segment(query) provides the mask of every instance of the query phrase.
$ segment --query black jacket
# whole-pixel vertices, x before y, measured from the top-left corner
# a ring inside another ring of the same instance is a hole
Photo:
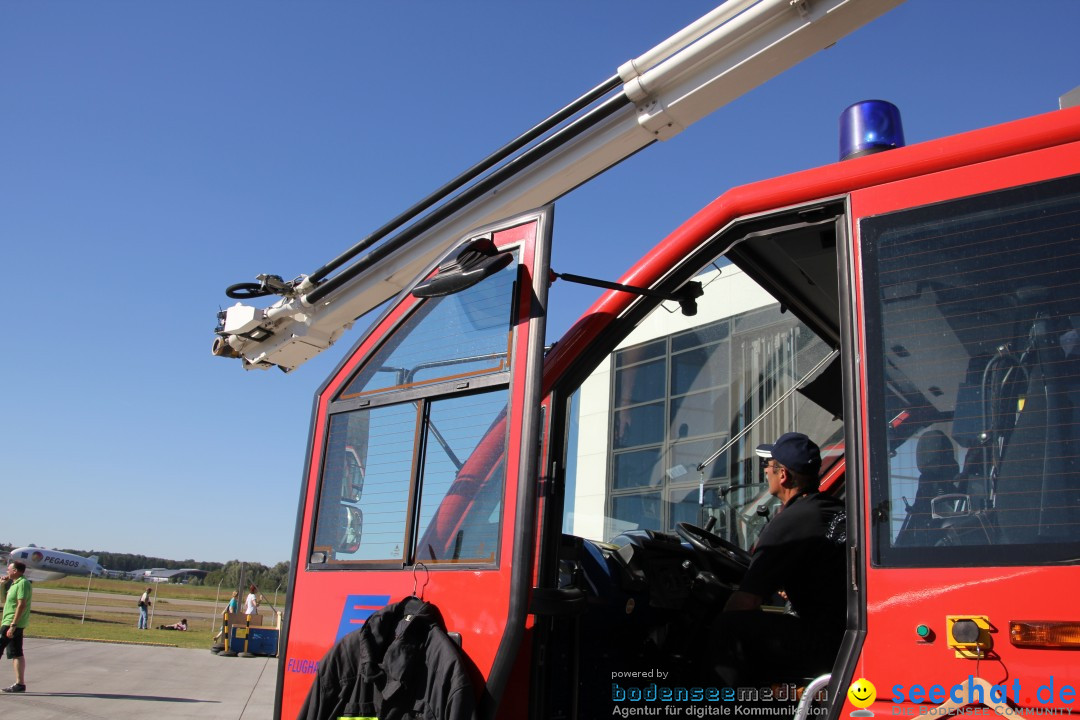
[[[361,628],[348,634],[332,647],[320,663],[315,679],[298,717],[307,720],[335,720],[340,717],[376,717],[382,720],[421,718],[425,720],[471,720],[475,718],[473,689],[458,647],[448,636],[437,608],[415,597],[410,597],[386,607],[372,615]]]

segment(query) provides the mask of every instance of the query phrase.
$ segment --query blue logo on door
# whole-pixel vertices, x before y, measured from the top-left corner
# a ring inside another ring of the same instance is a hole
[[[360,628],[369,617],[389,603],[390,595],[347,595],[343,609],[335,643],[341,640],[346,634]]]

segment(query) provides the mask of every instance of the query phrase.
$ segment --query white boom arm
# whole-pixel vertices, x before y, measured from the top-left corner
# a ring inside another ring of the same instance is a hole
[[[376,247],[359,272],[328,280],[325,288],[303,276],[280,293],[284,297],[263,310],[240,302],[221,313],[214,354],[241,358],[246,369],[273,367],[291,371],[332,344],[358,318],[413,283],[473,228],[547,204],[658,139],[663,141],[899,4],[904,0],[729,0],[689,27],[618,69],[622,93],[570,140],[546,152],[506,163],[512,169],[495,185],[459,207],[431,227],[389,250]]]

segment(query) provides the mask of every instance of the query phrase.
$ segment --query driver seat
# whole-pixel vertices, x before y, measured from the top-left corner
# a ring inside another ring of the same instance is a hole
[[[939,430],[929,430],[919,437],[916,448],[916,463],[920,473],[915,500],[907,506],[907,516],[896,540],[897,546],[933,546],[940,538],[941,521],[934,519],[931,506],[933,499],[940,496],[957,492],[956,480],[960,469],[956,458],[953,443],[945,433]]]

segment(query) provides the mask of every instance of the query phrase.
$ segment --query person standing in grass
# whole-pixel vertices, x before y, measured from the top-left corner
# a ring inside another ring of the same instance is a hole
[[[23,636],[30,619],[32,587],[29,581],[25,577],[26,564],[14,560],[8,565],[6,575],[0,578],[0,587],[4,596],[2,619],[0,623],[0,653],[6,648],[8,658],[14,660],[15,684],[1,689],[5,693],[25,693],[25,659],[23,655]]]
[[[143,630],[148,629],[148,611],[152,604],[151,599],[153,588],[148,586],[141,596],[138,605],[140,614],[138,624],[138,629]]]
[[[246,598],[244,612],[247,615],[253,615],[258,613],[258,591],[256,585],[252,584],[249,588],[249,593]]]
[[[226,611],[230,613],[239,613],[239,590],[234,590],[228,604]]]
[[[239,591],[234,590],[226,608],[225,612],[229,614],[233,614],[238,612],[239,599],[238,601]],[[215,635],[213,639],[215,642],[221,639],[224,634],[226,627],[226,622],[223,617],[222,629]]]

